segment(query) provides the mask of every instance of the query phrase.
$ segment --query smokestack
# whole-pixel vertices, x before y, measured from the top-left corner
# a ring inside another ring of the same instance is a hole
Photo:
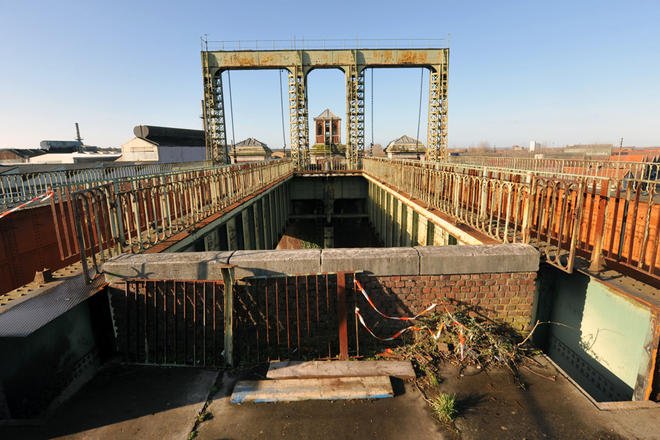
[[[79,143],[80,144],[78,148],[79,152],[82,152],[83,142],[82,143],[83,139],[81,137],[79,127],[79,125],[76,121],[75,125],[76,131],[76,139]]]

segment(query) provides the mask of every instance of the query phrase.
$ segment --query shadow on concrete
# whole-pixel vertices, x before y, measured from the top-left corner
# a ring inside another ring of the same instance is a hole
[[[194,423],[196,416],[204,404],[216,380],[217,371],[192,368],[121,365],[112,363],[102,368],[96,376],[45,420],[45,424],[39,427],[23,428],[20,438],[49,438],[82,433],[84,438],[186,438]]]

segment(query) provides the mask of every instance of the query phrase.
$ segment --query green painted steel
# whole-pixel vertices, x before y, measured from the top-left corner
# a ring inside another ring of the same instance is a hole
[[[548,351],[550,356],[594,398],[601,401],[631,400],[638,383],[638,377],[643,376],[649,362],[650,354],[646,348],[653,336],[652,312],[640,303],[624,296],[602,282],[580,273],[569,275],[554,270],[554,282],[551,326]]]

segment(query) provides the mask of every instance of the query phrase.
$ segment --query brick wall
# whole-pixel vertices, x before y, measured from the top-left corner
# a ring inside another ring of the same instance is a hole
[[[444,304],[451,313],[457,303],[475,306],[486,316],[492,319],[509,323],[515,330],[522,331],[528,329],[531,320],[536,284],[536,272],[521,272],[519,273],[497,273],[434,275],[372,276],[363,275],[357,276],[378,308],[385,313],[396,316],[409,316],[419,312],[433,303]],[[402,326],[395,321],[381,320],[364,300],[358,304],[366,319],[382,328],[394,329]]]

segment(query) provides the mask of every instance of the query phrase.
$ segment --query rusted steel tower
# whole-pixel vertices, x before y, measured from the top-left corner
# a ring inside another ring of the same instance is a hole
[[[427,154],[429,160],[442,160],[447,155],[447,99],[449,48],[391,49],[354,49],[345,49],[223,50],[201,50],[204,84],[204,117],[208,159],[220,163],[227,163],[227,142],[223,96],[222,72],[232,70],[273,69],[284,69],[288,71],[288,78],[291,157],[298,169],[309,163],[309,128],[307,86],[307,75],[311,70],[321,68],[338,68],[346,74],[346,157],[349,167],[357,167],[364,152],[365,88],[364,73],[367,68],[391,68],[420,67],[430,70]]]

